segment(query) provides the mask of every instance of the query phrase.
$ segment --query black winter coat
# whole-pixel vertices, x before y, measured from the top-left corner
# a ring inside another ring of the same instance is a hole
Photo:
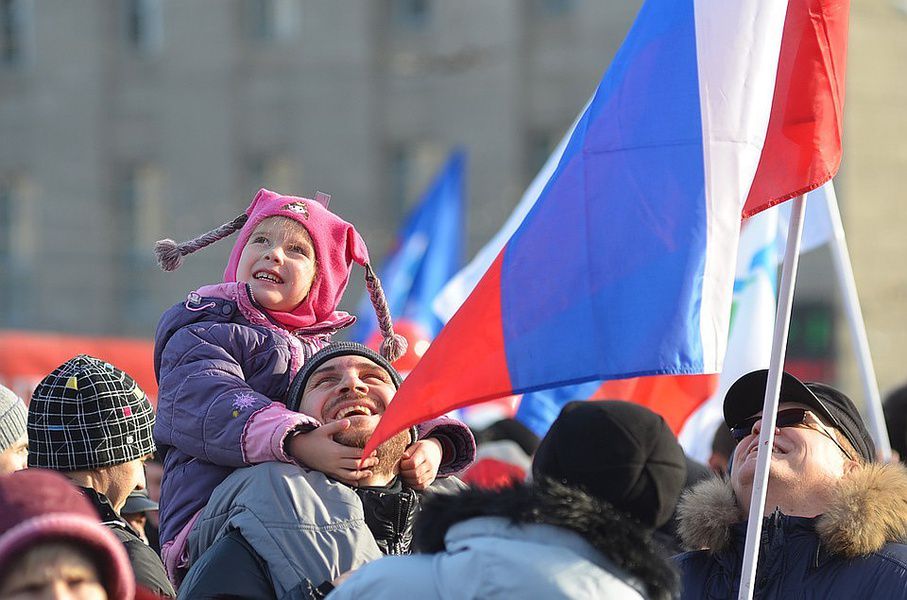
[[[167,577],[164,567],[160,558],[116,512],[106,497],[92,488],[81,488],[82,492],[95,508],[103,525],[107,526],[124,545],[134,572],[136,583],[159,596],[170,597],[176,597],[176,592]]]

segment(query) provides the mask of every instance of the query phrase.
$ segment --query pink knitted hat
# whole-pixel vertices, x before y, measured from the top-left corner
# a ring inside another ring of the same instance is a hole
[[[0,577],[4,576],[11,563],[25,552],[43,542],[68,541],[91,552],[109,597],[130,600],[135,596],[135,585],[133,572],[124,546],[107,527],[101,524],[98,515],[87,499],[63,476],[51,471],[40,469],[28,469],[0,477]]]
[[[230,222],[195,239],[179,244],[171,240],[160,240],[156,245],[159,262],[164,270],[172,271],[179,267],[184,256],[239,230],[239,236],[231,252],[224,274],[224,282],[235,282],[240,255],[252,232],[265,218],[276,216],[282,216],[296,221],[308,231],[315,247],[317,271],[310,290],[304,301],[290,312],[267,310],[268,314],[289,330],[307,327],[336,318],[337,308],[348,283],[353,261],[364,267],[366,283],[384,339],[381,349],[382,354],[392,362],[406,351],[406,340],[394,333],[389,311],[380,282],[371,267],[365,243],[353,226],[340,218],[327,208],[331,196],[318,192],[314,199],[283,195],[261,188],[245,212]]]

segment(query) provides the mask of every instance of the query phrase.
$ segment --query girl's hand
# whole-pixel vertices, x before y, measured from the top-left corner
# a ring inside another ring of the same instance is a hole
[[[400,465],[400,473],[406,483],[415,490],[421,491],[426,489],[436,478],[442,459],[442,447],[440,441],[430,438],[417,441],[409,446],[404,453]]]
[[[342,419],[316,428],[306,433],[293,433],[286,443],[287,452],[291,457],[308,468],[319,471],[330,477],[354,487],[360,480],[370,477],[373,473],[368,469],[379,463],[375,454],[364,459],[361,470],[358,463],[362,457],[362,449],[342,445],[334,441],[333,436],[349,428],[350,419]]]

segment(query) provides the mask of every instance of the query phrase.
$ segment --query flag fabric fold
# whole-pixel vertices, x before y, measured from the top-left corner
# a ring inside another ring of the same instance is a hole
[[[510,394],[601,379],[615,379],[651,374],[689,374],[719,371],[726,342],[740,216],[759,161],[772,103],[786,4],[780,0],[749,0],[734,2],[648,0],[574,131],[555,170],[531,210],[462,307],[441,332],[385,413],[366,451],[404,427],[468,404]]]

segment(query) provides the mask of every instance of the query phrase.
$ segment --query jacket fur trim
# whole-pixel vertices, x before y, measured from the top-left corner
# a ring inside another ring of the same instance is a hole
[[[825,549],[832,554],[848,558],[866,556],[878,551],[887,543],[907,541],[907,468],[899,464],[868,463],[853,470],[839,482],[833,494],[827,511],[816,519],[816,530]],[[704,549],[719,552],[726,548],[730,539],[731,526],[746,519],[737,502],[729,481],[716,477],[696,485],[682,496],[678,509],[679,523],[678,531],[685,547],[691,550]]]
[[[444,552],[446,532],[455,524],[474,518],[491,516],[505,518],[516,524],[545,524],[571,531],[579,535],[610,561],[644,586],[649,598],[671,598],[678,585],[678,576],[674,568],[661,557],[648,531],[639,523],[611,506],[579,490],[550,481],[534,485],[522,484],[497,490],[470,489],[455,495],[435,494],[423,500],[422,511],[416,523],[414,545],[423,553]]]

